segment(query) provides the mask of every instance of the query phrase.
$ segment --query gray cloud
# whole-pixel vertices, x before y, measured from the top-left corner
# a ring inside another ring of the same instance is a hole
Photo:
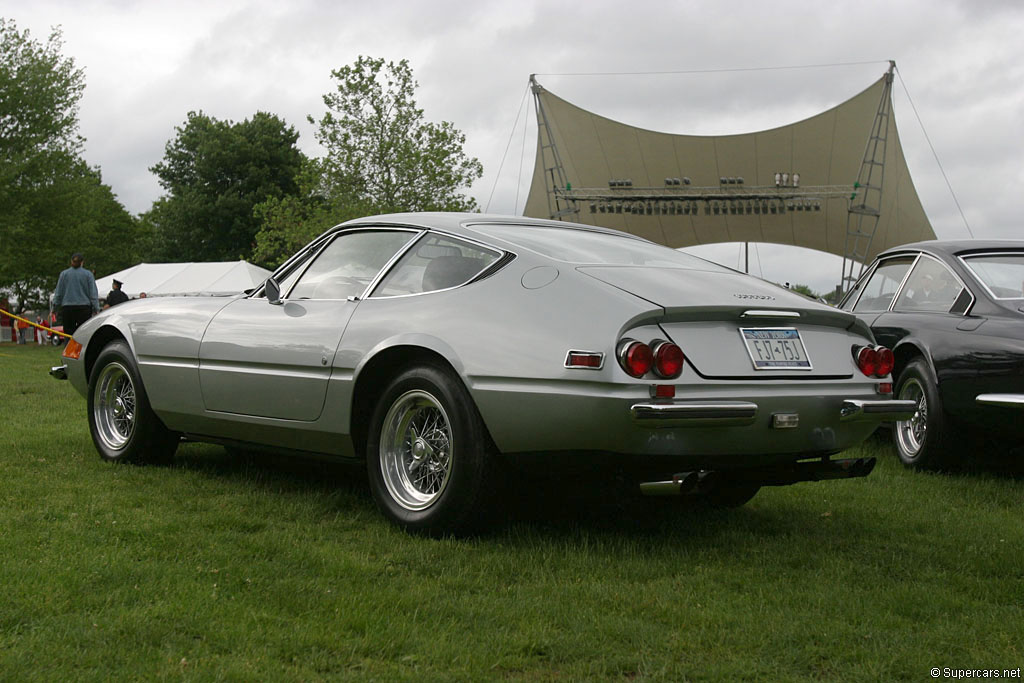
[[[88,162],[97,166],[129,211],[144,212],[161,191],[148,168],[162,158],[164,146],[191,109],[238,121],[261,109],[280,115],[299,130],[304,152],[320,153],[305,115],[322,113],[321,96],[332,87],[330,71],[364,54],[411,61],[421,86],[417,99],[430,119],[451,121],[467,134],[467,151],[483,161],[486,175],[471,190],[483,207],[494,190],[489,209],[507,213],[522,207],[533,158],[532,101],[522,101],[530,72],[556,94],[606,117],[653,129],[692,134],[743,132],[781,125],[818,113],[870,85],[895,58],[901,75],[894,89],[894,106],[904,148],[921,199],[940,238],[968,234],[904,89],[904,82],[976,236],[1022,236],[1013,184],[1024,176],[1020,132],[1024,126],[1024,7],[1015,2],[935,1],[827,3],[733,1],[729,3],[593,2],[404,1],[360,2],[233,0],[168,4],[126,0],[39,0],[29,3],[0,0],[0,13],[44,39],[52,25],[63,25],[66,53],[87,70],[87,88],[80,112]],[[760,247],[762,258],[802,264],[775,247]],[[555,76],[562,74],[705,71],[655,75]],[[869,64],[782,70],[748,70],[779,66],[861,63]],[[786,279],[814,284],[796,274]],[[512,126],[523,103],[518,129]]]

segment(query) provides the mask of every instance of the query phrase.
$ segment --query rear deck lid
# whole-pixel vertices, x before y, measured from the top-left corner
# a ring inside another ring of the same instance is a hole
[[[692,366],[704,377],[747,379],[811,378],[816,379],[850,377],[855,370],[851,349],[852,345],[869,343],[870,333],[866,326],[851,315],[753,277],[733,272],[709,272],[674,268],[582,266],[580,272],[654,303],[665,311],[659,324],[669,338],[682,348]]]

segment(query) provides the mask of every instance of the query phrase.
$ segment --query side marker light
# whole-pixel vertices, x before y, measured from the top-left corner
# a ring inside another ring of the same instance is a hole
[[[67,343],[62,352],[62,357],[74,360],[78,360],[83,349],[83,345],[72,338]]]

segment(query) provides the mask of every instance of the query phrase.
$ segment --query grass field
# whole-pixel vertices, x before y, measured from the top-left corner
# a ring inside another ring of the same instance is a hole
[[[84,398],[45,374],[60,356],[55,349],[1,344],[0,363],[0,680],[550,680],[931,680],[930,668],[1015,670],[1024,666],[1024,480],[1019,473],[990,469],[950,475],[915,474],[898,467],[885,439],[871,439],[859,454],[878,454],[882,463],[868,479],[765,489],[747,506],[729,513],[689,512],[665,506],[656,511],[576,496],[571,507],[524,493],[524,512],[491,534],[465,541],[412,538],[388,526],[374,509],[359,468],[284,460],[231,458],[219,447],[186,443],[172,467],[113,466],[100,461],[89,438]]]

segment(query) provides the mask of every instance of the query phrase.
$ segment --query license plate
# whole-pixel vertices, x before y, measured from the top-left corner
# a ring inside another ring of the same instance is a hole
[[[739,328],[755,370],[810,370],[812,367],[798,330],[794,328]]]

